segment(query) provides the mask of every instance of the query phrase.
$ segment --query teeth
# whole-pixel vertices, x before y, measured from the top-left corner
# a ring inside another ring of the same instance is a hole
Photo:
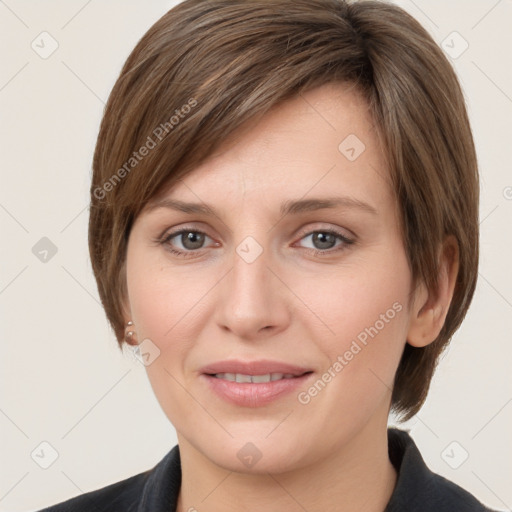
[[[234,382],[243,383],[262,383],[284,379],[294,378],[293,374],[274,373],[262,375],[252,375],[228,373],[217,373],[215,377],[226,380]]]
[[[259,383],[268,382],[272,380],[271,378],[271,374],[265,374],[267,375],[262,375],[252,376],[250,379],[251,382],[255,383]]]

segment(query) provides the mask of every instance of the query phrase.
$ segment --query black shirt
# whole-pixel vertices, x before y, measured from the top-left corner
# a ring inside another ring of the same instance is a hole
[[[469,493],[457,485],[430,471],[424,462],[414,442],[408,433],[391,427],[388,431],[388,441],[389,457],[398,474],[396,485],[390,500],[384,512],[492,512]],[[91,491],[44,509],[45,512],[175,512],[181,483],[181,470],[179,446],[175,445],[169,452],[154,468],[97,490]]]

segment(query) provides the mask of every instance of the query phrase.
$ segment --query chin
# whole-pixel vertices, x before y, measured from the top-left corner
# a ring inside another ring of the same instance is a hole
[[[253,428],[254,436],[247,429],[245,435],[233,437],[221,442],[209,444],[202,449],[202,453],[216,465],[230,471],[246,474],[282,473],[299,468],[308,464],[307,448],[299,432],[296,437],[285,433],[281,436],[276,435],[273,439],[275,432],[267,438],[269,430],[262,436],[260,431],[255,432]]]

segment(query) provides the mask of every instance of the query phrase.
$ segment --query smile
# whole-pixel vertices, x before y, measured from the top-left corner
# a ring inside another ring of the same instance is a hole
[[[233,382],[244,383],[263,383],[285,379],[290,379],[296,377],[292,374],[274,373],[269,373],[261,375],[251,375],[235,373],[218,373],[212,376],[217,378]]]

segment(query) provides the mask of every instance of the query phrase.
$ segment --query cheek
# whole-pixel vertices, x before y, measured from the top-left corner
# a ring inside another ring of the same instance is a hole
[[[380,397],[389,391],[393,384],[394,376],[406,339],[409,322],[407,310],[410,286],[410,276],[405,252],[392,250],[388,252],[381,251],[378,258],[368,258],[363,265],[352,269],[345,268],[336,273],[315,280],[315,287],[302,286],[307,305],[318,314],[321,324],[316,321],[310,335],[325,356],[326,370],[337,375],[332,380],[334,394],[353,403],[360,399],[369,404],[369,396]]]
[[[205,295],[215,284],[218,279],[216,272],[185,272],[177,268],[169,268],[162,259],[140,252],[134,247],[127,260],[127,285],[131,311],[140,341],[148,339],[157,347],[147,344],[157,357],[145,368],[155,395],[168,416],[173,419],[184,411],[189,411],[193,405],[190,400],[190,396],[184,389],[188,384],[185,378],[185,367],[190,353],[194,348],[207,320],[211,316],[206,309]]]
[[[127,286],[130,305],[138,335],[144,338],[149,338],[164,349],[163,345],[185,326],[189,328],[194,325],[193,319],[196,308],[199,308],[204,286],[198,287],[197,278],[192,274],[185,274],[177,269],[167,268],[161,257],[157,258],[134,248],[128,255],[127,262]]]
[[[190,283],[190,279],[175,271],[171,272],[163,266],[161,261],[150,261],[147,255],[134,250],[128,253],[127,266],[127,284],[130,306],[139,341],[150,339],[153,345],[148,345],[151,349],[152,362],[145,367],[152,389],[164,412],[174,424],[176,419],[193,413],[193,402],[183,386],[183,364],[190,349],[193,345],[200,327],[194,316],[201,307],[199,301],[204,292],[198,289],[197,284]]]
[[[406,323],[406,309],[410,287],[410,278],[405,254],[392,254],[388,257],[382,252],[374,258],[368,258],[360,264],[341,268],[324,274],[319,273],[315,278],[313,287],[310,282],[302,282],[300,289],[295,290],[304,297],[304,301],[317,315],[332,340],[357,338],[360,333],[360,339],[364,342],[364,333],[373,326],[383,333],[385,331],[391,334],[404,329]],[[324,340],[330,337],[323,336]]]

